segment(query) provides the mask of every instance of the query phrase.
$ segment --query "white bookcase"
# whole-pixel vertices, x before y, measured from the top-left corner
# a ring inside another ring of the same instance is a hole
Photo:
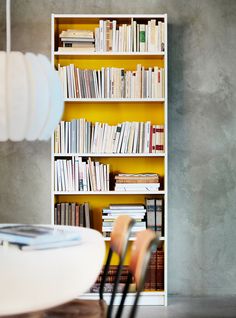
[[[91,121],[95,121],[97,114],[101,122],[102,113],[104,113],[104,121],[113,123],[123,120],[128,120],[132,121],[132,115],[135,121],[141,121],[149,120],[156,121],[160,120],[165,127],[165,147],[163,153],[124,154],[116,154],[98,153],[94,154],[86,153],[81,154],[75,153],[54,153],[54,138],[52,138],[51,155],[51,179],[52,183],[51,194],[51,222],[54,223],[54,207],[57,202],[69,201],[80,202],[85,200],[93,203],[91,208],[95,207],[95,214],[101,213],[101,201],[108,203],[133,203],[140,202],[145,203],[146,196],[161,196],[164,200],[164,236],[160,239],[164,241],[164,291],[144,291],[140,298],[139,305],[167,305],[167,284],[168,280],[167,275],[168,259],[167,261],[168,247],[168,162],[168,106],[167,63],[168,59],[167,52],[167,14],[140,15],[118,14],[93,14],[89,15],[79,14],[52,14],[51,21],[51,57],[52,65],[57,69],[58,62],[63,66],[73,63],[82,68],[87,64],[87,68],[102,67],[104,62],[108,66],[122,67],[126,68],[129,64],[131,70],[135,63],[143,65],[146,67],[157,65],[165,68],[165,98],[149,99],[134,98],[126,99],[73,99],[65,98],[65,111],[63,120],[70,120],[74,118],[86,118],[87,115]],[[120,167],[121,171],[137,165],[138,170],[141,166],[144,170],[151,167],[157,172],[161,172],[163,179],[163,186],[161,190],[153,193],[147,192],[124,192],[110,191],[98,192],[94,191],[86,192],[82,191],[78,192],[73,191],[65,192],[54,191],[54,161],[59,158],[70,158],[78,155],[85,158],[87,157],[98,158],[107,162],[111,163],[111,171],[112,165]],[[164,52],[79,52],[75,51],[63,52],[58,52],[59,34],[62,30],[71,29],[94,29],[99,23],[101,19],[117,20],[117,23],[129,23],[134,20],[145,23],[151,19],[159,20],[165,23],[165,45]],[[134,295],[130,293],[127,298],[126,304],[132,304]],[[97,294],[88,293],[83,297],[88,298],[98,298]],[[110,238],[104,238],[108,246]],[[104,298],[109,300],[109,293]],[[115,300],[119,302],[120,294]]]

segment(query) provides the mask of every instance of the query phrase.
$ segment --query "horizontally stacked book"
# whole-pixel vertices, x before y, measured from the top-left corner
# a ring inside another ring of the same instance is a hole
[[[136,191],[134,192],[143,191],[150,191],[152,192],[159,191],[160,187],[160,177],[158,174],[154,173],[147,173],[143,174],[142,173],[138,174],[119,174],[115,176],[115,191]]]
[[[94,35],[93,31],[87,30],[75,30],[67,29],[69,30],[62,31],[60,35],[60,39],[62,43],[62,47],[59,47],[58,50],[60,52],[67,52],[70,50],[75,50],[89,52],[94,52],[95,48],[94,39]]]
[[[55,130],[54,141],[55,146],[54,149],[55,153],[159,153],[164,151],[164,125],[153,125],[150,121],[144,122],[128,122],[128,121],[114,125],[110,125],[106,123],[102,123],[98,122],[94,123],[87,121],[83,118],[79,119],[75,119],[69,122],[63,121],[60,122]]]
[[[110,293],[113,291],[116,274],[118,266],[116,265],[110,265],[107,275],[106,282],[104,288],[104,293]],[[117,292],[122,293],[126,282],[128,277],[129,270],[127,264],[122,267],[121,275],[119,281]],[[100,284],[102,280],[102,276],[104,275],[104,266],[96,281],[94,285],[91,287],[90,292],[94,293],[98,293],[99,292]],[[136,290],[136,283],[135,285],[134,280],[133,278],[129,288],[129,292],[135,292]]]
[[[103,210],[102,217],[103,221],[102,226],[103,237],[110,237],[110,235],[112,231],[114,222],[119,215],[128,215],[136,221],[134,226],[132,228],[131,233],[131,237],[135,236],[136,232],[147,229],[146,228],[146,222],[145,220],[146,210],[143,204],[111,204],[108,208],[104,208]]]
[[[153,99],[164,98],[165,94],[165,72],[164,68],[160,68],[157,66],[146,68],[140,64],[137,65],[137,69],[135,71],[129,70],[124,70],[124,68],[108,67],[103,67],[99,70],[89,69],[79,69],[73,64],[62,66],[58,63],[58,72],[63,88],[64,98],[99,98],[97,99],[106,98],[114,99],[117,98],[140,98]]]
[[[65,159],[58,159],[54,161],[54,183],[55,191],[109,191],[109,177],[110,165],[92,161],[89,157],[87,161],[82,161],[82,157],[76,156],[69,160]]]
[[[28,251],[33,250],[41,250],[46,249],[67,247],[77,245],[79,245],[81,240],[80,233],[76,230],[71,229],[69,230],[62,227],[43,226],[39,225],[19,224],[0,225],[0,245],[11,247],[16,247],[22,250]]]
[[[92,226],[91,211],[90,211],[88,202],[86,202],[82,204],[78,204],[74,202],[69,203],[67,202],[68,203],[61,202],[63,203],[58,203],[55,205],[54,212],[54,224],[61,225],[67,225],[84,227],[91,228]]]
[[[132,19],[130,24],[126,23],[121,24],[116,20],[99,20],[99,26],[92,30],[81,30],[77,29],[71,30],[72,29],[65,30],[60,33],[60,39],[63,47],[58,47],[58,52],[67,52],[71,50],[81,52],[136,52],[164,52],[165,48],[165,23],[159,20],[152,19],[144,23],[139,23],[134,19]]]

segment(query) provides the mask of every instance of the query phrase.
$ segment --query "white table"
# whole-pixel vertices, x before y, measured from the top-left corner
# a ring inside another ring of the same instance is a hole
[[[0,246],[0,315],[17,314],[40,310],[52,307],[68,301],[86,292],[96,280],[103,263],[105,252],[105,246],[103,236],[98,232],[91,229],[76,227],[81,235],[81,240],[78,246],[32,251],[22,251],[15,247],[4,247]]]

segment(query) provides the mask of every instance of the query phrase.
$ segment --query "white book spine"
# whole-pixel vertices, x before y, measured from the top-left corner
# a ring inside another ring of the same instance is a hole
[[[59,190],[58,183],[58,174],[57,161],[54,161],[54,191],[58,191]]]
[[[109,191],[109,182],[110,168],[110,164],[107,164],[106,167],[106,174],[107,172],[106,177],[106,191]]]
[[[116,20],[113,20],[112,23],[112,51],[115,52],[116,52],[116,33],[117,35],[116,30]]]
[[[99,166],[99,170],[101,185],[101,191],[105,191],[104,178],[104,173],[103,164],[100,164]]]
[[[126,124],[125,122],[121,124],[121,131],[119,137],[118,145],[117,149],[117,153],[120,153],[121,152],[121,148],[123,141],[124,132]]]
[[[92,191],[91,178],[89,170],[89,165],[90,164],[86,163],[86,170],[87,184],[87,191]]]
[[[100,173],[99,162],[95,162],[95,167],[96,183],[96,191],[101,191],[101,186],[100,177]]]
[[[82,162],[83,178],[83,191],[88,191],[88,182],[87,175],[86,162]]]
[[[103,36],[104,32],[104,28],[103,30],[104,27],[103,20],[100,20],[99,23],[99,29],[100,33],[99,31],[100,45],[100,51],[103,52],[104,50],[104,43],[103,45],[104,38],[104,34]]]
[[[65,175],[64,169],[63,160],[58,160],[59,165],[61,174],[61,179],[62,191],[66,191]]]

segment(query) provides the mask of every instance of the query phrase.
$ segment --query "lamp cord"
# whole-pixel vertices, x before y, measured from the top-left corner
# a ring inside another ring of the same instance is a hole
[[[9,53],[11,50],[11,23],[10,6],[10,0],[6,0],[6,51]]]

